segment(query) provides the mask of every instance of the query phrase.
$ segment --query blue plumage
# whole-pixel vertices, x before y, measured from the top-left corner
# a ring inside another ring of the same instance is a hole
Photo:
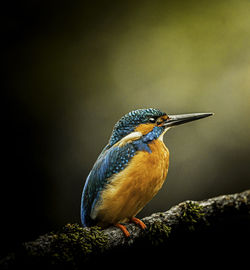
[[[91,212],[94,208],[99,198],[100,192],[104,189],[105,185],[109,183],[111,176],[118,173],[126,167],[129,161],[136,153],[136,147],[132,144],[127,144],[122,147],[112,147],[104,151],[98,159],[94,165],[86,181],[82,197],[82,206],[81,213],[82,223],[87,226],[90,226],[94,224],[94,222],[91,218]]]
[[[131,112],[122,117],[115,125],[109,142],[109,145],[113,145],[125,136],[134,131],[135,127],[139,125],[139,124],[148,123],[150,118],[157,118],[166,114],[157,109],[150,108],[148,109],[139,109]]]
[[[164,130],[164,127],[160,126],[157,126],[153,128],[153,130],[144,136],[143,135],[142,142],[147,143],[154,140],[155,139],[157,139],[161,134]]]
[[[83,226],[91,226],[95,224],[95,220],[91,217],[91,213],[100,199],[100,193],[111,180],[112,182],[112,176],[125,169],[129,162],[138,151],[146,151],[151,153],[151,149],[148,145],[149,142],[157,138],[163,132],[163,127],[156,127],[149,133],[139,139],[126,144],[121,147],[114,145],[125,136],[134,131],[135,128],[140,124],[149,122],[149,118],[162,116],[165,114],[156,109],[140,109],[129,113],[120,119],[116,124],[108,144],[101,153],[88,176],[83,190],[81,206],[81,218]]]

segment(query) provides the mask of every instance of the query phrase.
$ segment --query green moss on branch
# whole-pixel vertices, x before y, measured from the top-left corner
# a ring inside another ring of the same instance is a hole
[[[180,205],[181,209],[181,219],[180,217],[181,222],[185,228],[186,228],[190,231],[194,231],[195,229],[195,224],[197,224],[203,218],[205,214],[203,211],[203,207],[196,202],[188,201]]]
[[[171,227],[168,226],[164,223],[158,220],[155,221],[155,222],[150,225],[148,229],[148,233],[146,235],[146,239],[150,242],[152,246],[157,246],[160,244],[164,243],[168,238],[171,232]]]
[[[60,231],[56,232],[52,232],[43,236],[39,237],[36,241],[25,243],[24,247],[27,252],[26,257],[33,257],[37,262],[41,261],[45,261],[47,263],[56,265],[65,264],[74,266],[83,263],[96,254],[102,252],[104,246],[107,242],[107,237],[102,230],[98,227],[84,228],[77,224],[66,224]],[[49,243],[49,245],[44,248],[44,243]]]
[[[65,269],[81,269],[88,264],[92,266],[97,262],[101,265],[106,261],[108,265],[112,259],[117,256],[122,260],[126,251],[130,257],[139,250],[152,249],[155,251],[155,255],[166,248],[171,252],[177,243],[179,252],[179,247],[188,242],[189,249],[197,234],[197,240],[202,239],[201,245],[204,241],[206,235],[213,237],[219,236],[229,230],[232,240],[231,228],[241,228],[234,230],[234,233],[241,233],[245,230],[247,234],[250,226],[250,189],[241,193],[220,196],[199,202],[187,201],[173,207],[166,212],[156,213],[144,218],[143,221],[148,227],[144,230],[134,224],[125,224],[131,235],[131,238],[126,238],[120,230],[113,226],[103,230],[98,227],[84,228],[77,224],[68,224],[64,226],[56,232],[52,232],[39,237],[35,241],[24,243],[21,249],[11,254],[0,262],[0,269],[3,265],[7,269],[19,269],[23,267],[31,266],[31,269],[47,269],[56,266]],[[234,239],[241,239],[238,236]],[[224,238],[228,240],[228,235]]]

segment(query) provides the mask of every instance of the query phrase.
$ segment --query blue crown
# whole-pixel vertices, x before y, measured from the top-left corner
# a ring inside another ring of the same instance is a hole
[[[132,111],[122,117],[115,125],[110,139],[109,144],[111,146],[117,142],[125,136],[134,131],[137,126],[144,123],[150,123],[149,119],[152,118],[157,118],[166,114],[157,109],[151,108],[147,109],[140,109]]]

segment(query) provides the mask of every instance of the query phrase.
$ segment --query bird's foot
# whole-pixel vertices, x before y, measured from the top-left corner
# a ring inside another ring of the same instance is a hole
[[[124,233],[125,237],[130,237],[130,233],[129,232],[125,226],[119,223],[115,224],[115,226],[119,228],[120,228],[123,233]]]
[[[144,230],[145,228],[146,230],[146,226],[144,222],[143,222],[139,219],[135,217],[133,217],[129,220],[132,222],[140,226],[140,228]],[[125,225],[123,225],[119,223],[115,224],[115,226],[119,228],[127,238],[130,237],[130,234]]]
[[[143,230],[146,229],[146,226],[144,222],[143,222],[139,219],[135,217],[132,217],[131,220],[132,222],[140,226],[142,230],[143,228]]]

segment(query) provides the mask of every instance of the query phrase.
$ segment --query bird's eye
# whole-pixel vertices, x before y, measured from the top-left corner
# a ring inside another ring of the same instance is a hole
[[[149,122],[154,123],[156,122],[156,119],[152,117],[150,119],[149,117]]]

